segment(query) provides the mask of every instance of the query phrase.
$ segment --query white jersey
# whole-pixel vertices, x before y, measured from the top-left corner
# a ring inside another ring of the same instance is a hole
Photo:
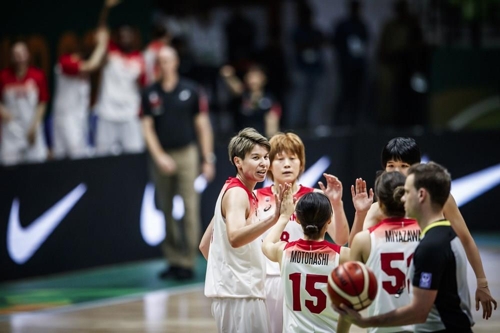
[[[79,69],[81,65],[81,61],[69,55],[60,56],[59,63],[55,66],[55,82],[56,86],[53,107],[53,117],[69,117],[81,119],[86,119],[90,102],[90,81],[88,75],[81,75]]]
[[[259,238],[239,248],[233,248],[229,242],[226,229],[226,222],[222,214],[222,199],[227,190],[234,187],[239,187],[246,190],[251,204],[251,212],[247,222],[248,224],[256,222],[257,207],[257,201],[252,192],[248,190],[238,178],[229,178],[226,182],[221,191],[217,200],[214,215],[214,219],[213,230],[207,265],[205,285],[205,296],[213,298],[256,298],[265,299],[265,290],[264,286],[265,276],[265,258],[261,249],[262,243],[261,239]]]
[[[300,239],[286,245],[283,253],[281,271],[281,277],[284,288],[285,302],[283,317],[283,332],[334,332],[337,325],[338,314],[333,310],[327,290],[328,277],[332,270],[339,265],[341,247],[326,241],[308,241]]]
[[[274,195],[272,191],[272,186],[261,188],[254,191],[257,197],[259,206],[258,208],[259,220],[264,220],[275,213],[276,208]],[[292,242],[304,237],[304,233],[301,225],[297,223],[295,213],[291,217],[289,222],[282,233],[280,240],[288,242]],[[266,275],[280,276],[280,268],[278,262],[273,262],[266,257]],[[293,198],[297,200],[305,194],[314,191],[313,188],[300,185],[299,189]],[[272,228],[266,231],[262,236],[263,241]]]
[[[97,106],[97,112],[98,116],[109,121],[124,122],[138,117],[140,109],[140,85],[144,83],[145,78],[144,73],[144,60],[140,52],[134,52],[127,54],[122,52],[115,47],[110,47],[106,64],[103,69],[102,74],[101,88],[99,94]]]
[[[373,316],[389,312],[397,308],[407,305],[411,302],[411,271],[413,254],[420,240],[420,228],[415,220],[402,218],[389,218],[368,229],[370,234],[371,244],[370,254],[365,265],[373,270],[378,282],[378,291],[375,299],[368,309],[369,316]],[[413,325],[382,328],[369,328],[368,332],[373,333],[409,331],[413,332]]]

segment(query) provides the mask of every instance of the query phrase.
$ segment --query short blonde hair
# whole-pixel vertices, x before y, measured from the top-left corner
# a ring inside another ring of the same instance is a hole
[[[261,134],[253,128],[248,127],[242,130],[235,136],[231,139],[228,148],[228,153],[230,161],[234,166],[234,157],[238,157],[244,159],[247,154],[257,145],[264,146],[269,152],[271,147],[268,139]]]
[[[302,175],[305,170],[305,165],[306,161],[305,154],[305,147],[302,141],[299,136],[293,133],[289,132],[285,133],[279,132],[270,139],[270,143],[271,147],[269,156],[271,165],[274,160],[278,154],[285,152],[288,154],[295,154],[298,158],[301,164],[300,169],[299,176]],[[268,171],[268,177],[274,181],[273,176],[271,171]]]

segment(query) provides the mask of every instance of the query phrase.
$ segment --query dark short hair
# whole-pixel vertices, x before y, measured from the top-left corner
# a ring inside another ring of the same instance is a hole
[[[443,207],[449,197],[451,188],[451,177],[449,172],[442,166],[434,162],[415,164],[408,169],[407,176],[414,174],[414,186],[417,190],[423,188],[429,192],[432,203]]]
[[[407,163],[411,165],[420,162],[421,158],[421,153],[419,147],[414,139],[409,137],[397,137],[390,140],[384,147],[382,151],[381,156],[382,168],[385,169],[388,161],[391,160],[401,161]]]

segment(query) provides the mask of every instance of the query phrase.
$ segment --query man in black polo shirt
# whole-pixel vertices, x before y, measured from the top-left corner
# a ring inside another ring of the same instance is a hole
[[[180,77],[178,73],[179,58],[174,48],[164,46],[159,50],[158,59],[161,76],[160,80],[147,88],[142,94],[142,108],[143,112],[142,123],[147,147],[152,161],[151,168],[159,205],[164,214],[167,227],[166,238],[162,244],[162,248],[170,267],[159,275],[160,277],[181,279],[192,278],[197,254],[200,231],[199,210],[199,197],[194,188],[194,182],[200,171],[200,151],[202,159],[201,171],[207,181],[211,181],[215,174],[215,156],[213,152],[213,134],[208,112],[208,104],[195,83]],[[185,213],[182,225],[184,230],[179,230],[178,225],[172,216],[173,199],[176,194],[180,195],[184,201]]]
[[[363,318],[356,312],[344,306],[335,309],[345,315],[347,320],[361,327],[385,327],[399,325],[416,324],[413,332],[443,332],[464,333],[472,332],[471,328],[474,323],[471,314],[469,289],[467,283],[467,260],[464,248],[448,221],[444,219],[443,207],[450,194],[451,178],[446,169],[435,163],[431,162],[426,164],[416,164],[409,168],[405,185],[405,194],[402,199],[405,203],[406,216],[417,220],[421,229],[421,240],[415,251],[413,261],[414,268],[412,293],[413,297],[412,302],[408,305],[382,315],[367,318]]]

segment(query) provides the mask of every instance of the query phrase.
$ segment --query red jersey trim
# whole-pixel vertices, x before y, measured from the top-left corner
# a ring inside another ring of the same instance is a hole
[[[66,55],[62,55],[59,59],[59,63],[61,67],[62,72],[65,74],[75,76],[79,74],[80,72],[81,62],[82,61],[68,54]]]
[[[10,67],[0,71],[0,97],[2,97],[5,89],[10,85],[15,86],[25,85],[26,81],[30,79],[34,81],[38,89],[38,103],[43,102],[47,102],[49,99],[48,87],[44,72],[37,68],[30,66],[27,71],[24,77],[19,79],[16,76],[14,70]]]
[[[249,189],[243,184],[239,178],[235,177],[229,177],[226,181],[227,186],[224,192],[225,193],[230,189],[235,187],[239,187],[244,189],[246,191],[250,202],[253,200],[257,201],[257,199]]]
[[[297,199],[304,195],[304,194],[309,193],[314,191],[314,188],[299,185],[299,189],[295,195],[294,193],[294,197]],[[262,194],[268,196],[274,196],[274,194],[272,191],[272,186],[273,185],[258,189],[257,188],[257,193]]]
[[[388,218],[384,219],[376,225],[371,227],[368,229],[370,233],[374,231],[378,228],[383,225],[399,225],[403,224],[403,226],[408,226],[416,224],[418,224],[416,220],[412,219],[396,217],[391,217],[393,218]]]
[[[296,245],[301,248],[308,251],[312,251],[320,249],[326,247],[333,249],[336,253],[340,254],[341,249],[342,247],[336,244],[334,244],[324,240],[322,241],[318,241],[299,239],[299,240],[287,243],[284,248],[285,250],[290,247]]]

